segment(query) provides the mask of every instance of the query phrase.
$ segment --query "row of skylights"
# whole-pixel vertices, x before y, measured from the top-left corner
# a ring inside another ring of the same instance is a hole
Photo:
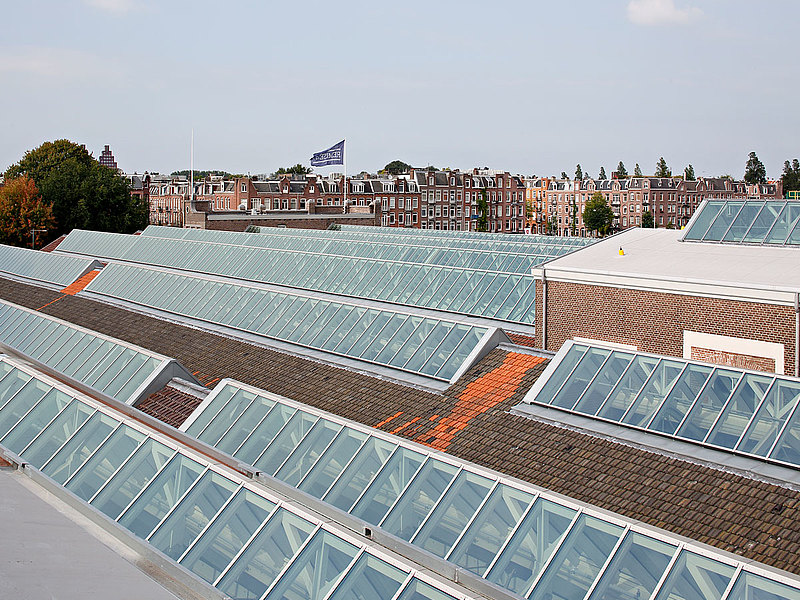
[[[311,252],[318,254],[422,264],[446,267],[454,267],[508,273],[529,274],[532,267],[559,256],[575,247],[549,246],[541,245],[521,248],[515,252],[486,251],[476,252],[471,249],[446,248],[417,244],[398,243],[374,233],[369,236],[377,238],[372,240],[343,239],[339,236],[332,236],[326,231],[327,237],[300,235],[257,235],[249,233],[229,232],[149,226],[141,235],[148,237],[179,239],[290,251]],[[177,230],[181,235],[172,234]]]
[[[792,466],[800,467],[800,383],[799,379],[635,352],[617,350],[567,341],[524,400],[710,446],[719,450],[731,451]]]
[[[0,245],[0,272],[32,280],[65,287],[72,283],[95,266],[96,262],[86,258],[66,256],[3,245]]]
[[[148,386],[170,363],[170,359],[141,348],[99,334],[22,307],[0,300],[0,342],[120,401],[132,404],[141,397]]]
[[[470,355],[493,330],[455,322],[325,300],[294,294],[270,291],[245,285],[121,264],[109,264],[85,290],[183,316],[233,328],[274,339],[448,382],[463,370]]]
[[[715,200],[706,202],[698,211],[683,237],[683,241],[694,241],[787,246],[800,246],[800,202],[784,200],[774,201]]]
[[[127,236],[75,230],[60,245],[59,250],[235,278],[245,280],[381,301],[412,307],[425,307],[435,310],[524,324],[534,324],[535,286],[533,276],[497,273],[458,268],[440,267],[339,256],[328,256],[308,252],[276,250],[143,236]],[[123,250],[119,245],[120,237],[127,237],[129,246]]]
[[[388,560],[382,551],[346,534],[343,530],[246,481],[244,477],[110,409],[3,357],[0,362],[0,444],[120,525],[228,596],[238,599],[277,598],[395,598],[407,600],[455,600],[448,589],[395,558]]]
[[[758,598],[800,598],[800,591],[748,571],[750,567],[709,551],[589,509],[423,447],[233,381],[223,381],[182,426],[187,433],[284,482],[526,598],[545,599],[612,598],[619,599],[708,600]]]

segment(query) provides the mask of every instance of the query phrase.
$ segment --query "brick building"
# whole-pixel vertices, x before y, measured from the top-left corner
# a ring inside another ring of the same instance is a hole
[[[98,160],[100,164],[109,168],[116,170],[118,169],[116,161],[112,152],[110,149],[109,145],[105,145],[103,150]]]

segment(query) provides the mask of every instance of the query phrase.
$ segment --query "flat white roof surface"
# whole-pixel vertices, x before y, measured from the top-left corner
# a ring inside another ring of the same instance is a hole
[[[715,244],[678,241],[683,232],[679,230],[633,228],[543,265],[548,275],[559,272],[586,273],[629,277],[730,285],[737,287],[800,291],[800,252],[797,248]],[[624,256],[619,255],[620,246],[624,252]]]

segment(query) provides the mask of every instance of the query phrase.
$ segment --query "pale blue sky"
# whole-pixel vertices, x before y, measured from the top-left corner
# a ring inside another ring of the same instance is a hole
[[[595,177],[602,164],[609,173],[621,158],[631,173],[637,161],[648,174],[662,154],[676,173],[691,161],[699,175],[743,174],[748,152],[755,149],[772,178],[780,175],[784,159],[800,156],[800,128],[797,25],[800,21],[798,0],[568,0],[557,2],[411,0],[393,3],[358,1],[232,2],[123,0],[4,0],[0,38],[0,170],[43,141],[64,137],[83,143],[97,156],[108,143],[124,171],[170,171],[188,167],[190,130],[195,129],[195,168],[261,173],[298,162],[346,137],[348,172],[374,171],[393,159],[465,169],[483,165],[523,174],[572,174],[578,162]]]

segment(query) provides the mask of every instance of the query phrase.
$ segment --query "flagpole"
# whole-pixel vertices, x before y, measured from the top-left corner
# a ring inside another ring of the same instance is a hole
[[[345,212],[347,209],[347,187],[348,189],[347,180],[347,176],[346,172],[347,170],[346,163],[347,165],[346,158],[346,138],[343,147],[343,156],[344,178],[344,200]]]

